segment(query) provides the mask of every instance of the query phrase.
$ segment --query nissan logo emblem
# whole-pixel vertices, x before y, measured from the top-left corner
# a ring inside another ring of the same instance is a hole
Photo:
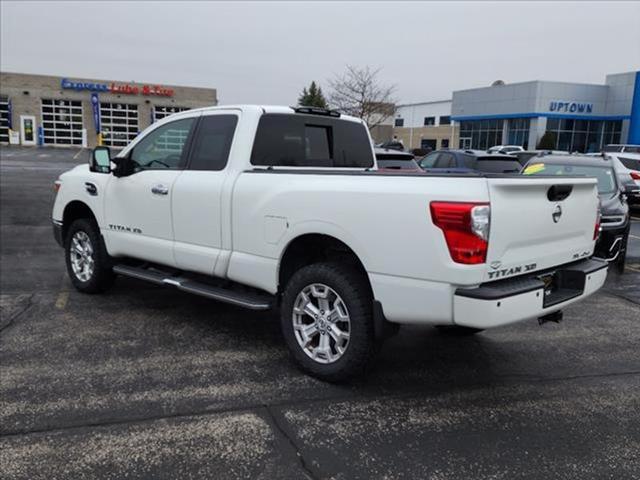
[[[558,223],[562,215],[562,210],[560,206],[561,205],[557,205],[554,210],[552,214],[552,218],[554,222],[554,223]]]

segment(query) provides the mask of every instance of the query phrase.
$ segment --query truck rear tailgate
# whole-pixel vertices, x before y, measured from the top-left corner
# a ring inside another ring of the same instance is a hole
[[[485,281],[491,281],[549,268],[588,257],[593,253],[595,228],[598,212],[597,180],[591,178],[551,177],[511,177],[507,178],[489,178],[488,183],[491,206],[491,222]]]

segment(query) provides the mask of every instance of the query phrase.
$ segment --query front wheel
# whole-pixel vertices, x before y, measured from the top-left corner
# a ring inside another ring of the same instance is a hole
[[[65,241],[65,252],[67,271],[72,283],[77,290],[86,293],[100,293],[112,285],[115,276],[108,261],[108,256],[103,245],[97,225],[88,219],[78,219],[71,224],[68,230]]]
[[[372,313],[372,295],[364,274],[352,268],[333,263],[319,263],[304,267],[296,272],[287,284],[283,294],[281,309],[281,325],[283,334],[291,355],[299,366],[309,374],[326,381],[337,382],[362,374],[372,362],[376,352]]]

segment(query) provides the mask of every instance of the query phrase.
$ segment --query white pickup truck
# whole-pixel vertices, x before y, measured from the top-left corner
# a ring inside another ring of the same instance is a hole
[[[152,125],[113,159],[107,147],[97,147],[88,165],[77,166],[56,180],[57,194],[53,211],[54,236],[64,248],[68,273],[75,288],[91,294],[108,288],[116,275],[129,276],[255,310],[279,308],[284,337],[295,361],[306,371],[324,380],[337,381],[361,373],[372,360],[381,340],[401,324],[428,324],[471,332],[528,319],[560,319],[560,309],[595,292],[605,283],[607,264],[590,259],[599,227],[596,181],[588,178],[529,177],[477,174],[403,174],[378,172],[368,130],[360,120],[321,109],[260,106],[226,106],[178,113]]]

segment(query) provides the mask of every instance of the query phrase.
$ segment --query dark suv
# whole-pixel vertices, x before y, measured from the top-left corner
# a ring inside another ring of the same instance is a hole
[[[519,173],[521,169],[521,165],[516,157],[504,154],[488,154],[484,151],[470,150],[437,150],[423,157],[418,163],[423,170],[436,173],[459,173],[479,171],[487,173]]]
[[[612,161],[608,158],[580,155],[550,155],[531,159],[522,170],[522,175],[583,176],[595,177],[598,182],[598,188],[601,215],[600,224],[601,232],[595,247],[594,256],[615,264],[617,269],[620,273],[624,272],[626,253],[630,227],[629,208],[626,197],[631,193],[631,187],[621,187],[617,178]]]

